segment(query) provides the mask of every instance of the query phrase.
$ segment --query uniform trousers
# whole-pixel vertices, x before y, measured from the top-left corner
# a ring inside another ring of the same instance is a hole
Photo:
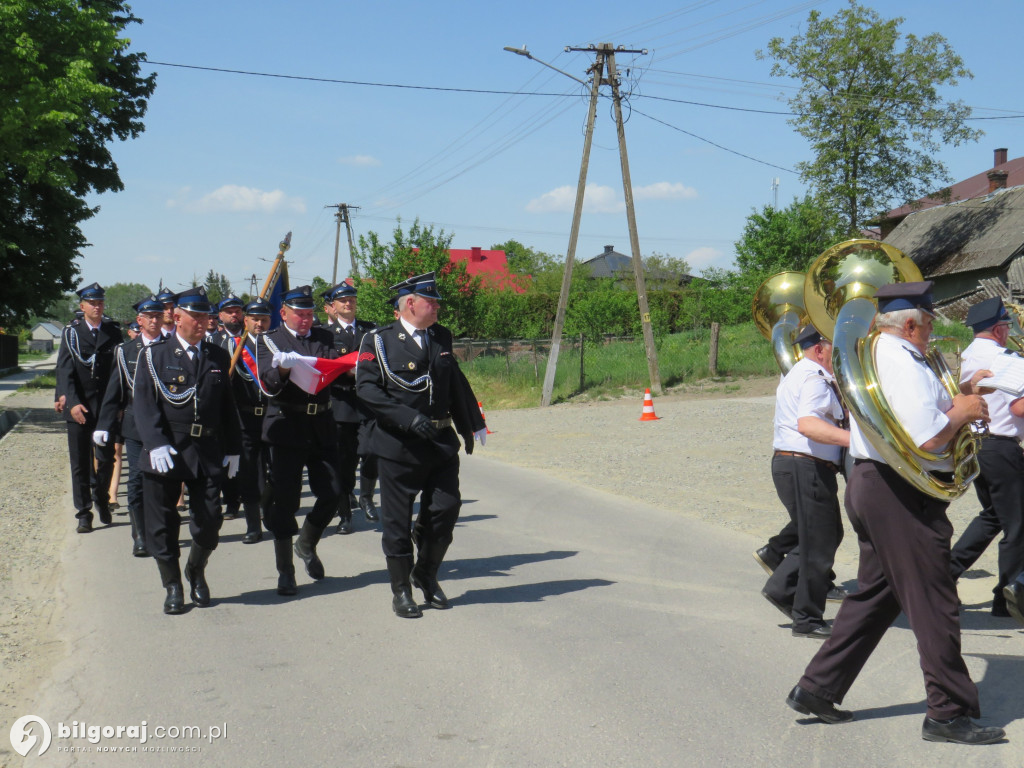
[[[810,693],[840,704],[883,635],[903,610],[916,639],[925,684],[928,716],[940,720],[966,715],[980,718],[978,691],[968,672],[961,653],[960,623],[955,583],[950,572],[950,542],[953,528],[945,513],[948,504],[919,492],[886,464],[858,459],[852,468],[844,503],[859,544],[858,590],[842,602],[829,637],[807,667],[799,685]]]
[[[461,506],[459,483],[459,456],[455,454],[436,462],[426,462],[411,464],[378,457],[381,499],[382,548],[386,557],[412,557],[413,551],[411,527],[414,501],[417,495],[422,492],[421,508],[417,520],[417,535],[421,543],[434,543],[444,548],[450,545]]]
[[[138,515],[140,520],[143,513],[143,472],[139,462],[143,446],[140,440],[125,437],[125,454],[128,464],[128,478],[126,486],[126,495],[128,508],[132,515]]]
[[[70,460],[73,502],[77,511],[76,517],[90,517],[94,502],[98,510],[108,509],[109,504],[109,488],[113,471],[114,457],[114,446],[112,440],[102,447],[95,445],[92,439],[96,424],[94,419],[87,419],[84,426],[72,421],[67,423],[67,437]]]
[[[798,526],[798,544],[775,570],[765,585],[765,590],[776,602],[792,607],[793,629],[806,631],[822,624],[827,595],[832,583],[835,554],[843,537],[843,525],[838,499],[837,473],[824,464],[804,456],[774,455],[772,462],[773,480],[780,500]]]
[[[176,507],[181,489],[182,479],[149,472],[143,472],[143,503],[145,519],[146,550],[157,560],[176,562],[180,555],[179,537],[180,527],[180,517]],[[208,550],[216,549],[223,520],[219,503],[220,489],[220,474],[214,477],[204,475],[184,480],[189,496],[189,529],[191,537],[196,545]]]
[[[979,454],[980,474],[974,484],[982,510],[969,524],[954,546],[951,555],[953,577],[958,578],[975,563],[995,537],[1002,531],[1003,535],[998,545],[998,580],[994,590],[994,605],[1005,605],[1002,589],[1024,570],[1024,452],[1016,440],[989,437],[983,440]]]
[[[238,499],[246,506],[259,504],[266,484],[267,462],[266,447],[261,438],[262,428],[262,417],[242,415],[242,448],[240,458],[239,470],[236,476]]]
[[[356,472],[359,460],[358,449],[359,430],[360,424],[356,422],[346,422],[338,421],[336,426],[339,460],[339,478],[341,490],[341,501],[347,505],[348,496],[352,494],[356,483]]]
[[[278,540],[291,538],[299,532],[296,516],[300,506],[303,466],[307,471],[309,486],[316,500],[305,520],[322,532],[336,513],[341,496],[338,472],[338,449],[334,444],[322,446],[308,442],[300,445],[269,445],[270,483],[273,489],[272,501],[265,512],[264,525]]]

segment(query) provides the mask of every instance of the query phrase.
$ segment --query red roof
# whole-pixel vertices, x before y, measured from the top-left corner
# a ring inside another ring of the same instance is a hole
[[[518,293],[522,293],[526,290],[518,284],[516,277],[508,271],[507,257],[503,250],[488,250],[477,247],[468,249],[449,249],[449,256],[452,263],[465,262],[468,275],[480,279],[486,286],[501,289],[513,289]]]

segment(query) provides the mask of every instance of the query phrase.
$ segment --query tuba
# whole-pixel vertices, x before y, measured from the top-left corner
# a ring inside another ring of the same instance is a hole
[[[770,340],[775,358],[784,375],[802,358],[802,350],[794,342],[795,337],[807,320],[804,308],[804,273],[786,270],[769,278],[756,290],[752,304],[752,313],[755,324],[765,338]]]
[[[881,286],[895,282],[915,282],[923,279],[918,267],[901,252],[888,244],[866,239],[854,239],[837,244],[826,250],[808,269],[804,287],[806,308],[811,321],[821,334],[832,339],[834,373],[846,404],[867,439],[889,465],[919,490],[931,496],[948,502],[960,497],[979,473],[977,437],[971,424],[961,428],[942,453],[933,453],[922,450],[906,432],[882,394],[875,366],[875,346],[880,331],[872,327],[876,311],[875,293]],[[959,394],[959,386],[938,350],[932,347],[924,357],[951,396]],[[928,471],[921,461],[944,461],[952,458],[954,467],[953,480],[945,481]]]

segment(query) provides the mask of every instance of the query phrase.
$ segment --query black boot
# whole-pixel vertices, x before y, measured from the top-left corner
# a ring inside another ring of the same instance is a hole
[[[184,604],[183,589],[179,564],[177,560],[172,561],[156,560],[163,585],[166,589],[166,598],[163,605],[164,613],[174,615],[184,613]]]
[[[254,503],[244,503],[243,508],[247,526],[247,530],[243,538],[243,544],[253,544],[262,540],[262,528],[259,507]]]
[[[345,504],[342,504],[342,507],[339,512],[339,523],[335,532],[340,535],[347,535],[353,533],[352,517],[352,513],[350,509],[347,509]]]
[[[411,574],[412,583],[423,592],[424,598],[429,605],[438,609],[446,609],[450,607],[450,603],[441,588],[437,580],[437,573],[448,548],[447,544],[442,545],[434,542],[427,543],[422,542],[419,548],[417,560]]]
[[[316,546],[322,534],[322,530],[318,529],[307,520],[303,524],[294,546],[294,551],[297,556],[304,561],[307,574],[316,581],[322,580],[325,576],[324,567],[316,552]]]
[[[413,599],[411,590],[410,577],[412,566],[411,557],[388,557],[386,558],[393,596],[392,607],[396,615],[403,618],[418,618],[422,616],[421,610]]]
[[[374,489],[376,482],[376,478],[367,478],[360,476],[360,486],[359,507],[364,513],[368,521],[377,521],[379,518],[378,512],[373,500]]]
[[[277,593],[283,596],[292,596],[297,594],[297,590],[292,552],[292,541],[290,537],[286,539],[274,539],[274,545],[276,564],[279,575]]]
[[[185,578],[190,581],[190,597],[197,606],[204,607],[210,605],[210,590],[205,578],[205,569],[212,550],[205,549],[193,542],[184,571]]]
[[[136,557],[145,557],[149,556],[145,541],[144,523],[142,513],[138,511],[133,511],[129,506],[128,513],[129,519],[131,526],[131,533],[133,540],[133,545],[132,554]]]

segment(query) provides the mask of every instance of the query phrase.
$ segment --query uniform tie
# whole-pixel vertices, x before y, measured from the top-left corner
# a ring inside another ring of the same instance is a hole
[[[188,347],[187,350],[190,360],[194,362],[196,361],[198,356],[199,352],[197,347],[193,345]]]

